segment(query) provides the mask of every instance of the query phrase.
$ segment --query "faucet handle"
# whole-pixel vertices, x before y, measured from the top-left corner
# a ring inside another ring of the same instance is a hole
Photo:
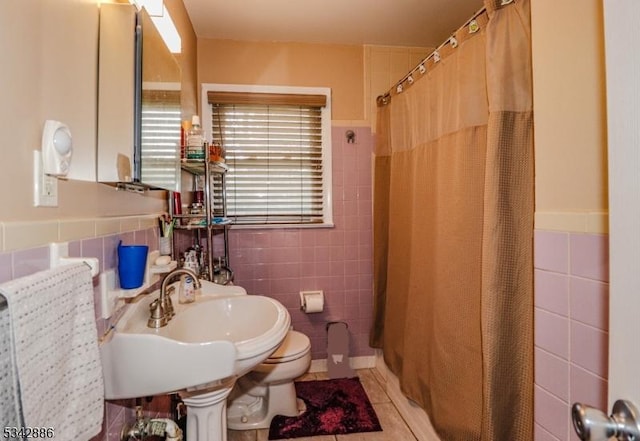
[[[164,326],[168,323],[167,315],[164,308],[159,299],[155,299],[149,306],[151,314],[148,323],[148,327],[155,328],[159,328]]]

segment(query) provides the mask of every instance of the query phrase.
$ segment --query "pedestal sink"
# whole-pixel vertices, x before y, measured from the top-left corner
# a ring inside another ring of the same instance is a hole
[[[158,292],[147,295],[130,305],[100,348],[104,375],[106,399],[123,399],[178,392],[188,407],[188,431],[190,441],[226,441],[226,400],[236,380],[264,360],[275,351],[286,335],[290,324],[289,313],[279,302],[267,297],[245,295],[245,291],[238,287],[225,287],[203,281],[203,293],[194,303],[183,305],[178,303],[176,294],[171,294],[176,314],[166,326],[158,329],[148,328],[149,304],[158,297]]]

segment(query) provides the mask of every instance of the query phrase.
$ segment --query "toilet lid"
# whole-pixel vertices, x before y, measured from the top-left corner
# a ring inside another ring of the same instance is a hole
[[[310,340],[306,335],[296,331],[289,331],[281,344],[278,348],[264,363],[280,363],[299,358],[310,350]]]

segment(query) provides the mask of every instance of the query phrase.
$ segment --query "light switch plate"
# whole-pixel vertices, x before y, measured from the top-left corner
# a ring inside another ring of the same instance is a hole
[[[34,149],[34,155],[33,159],[34,167],[33,181],[34,187],[34,207],[58,207],[58,183],[57,178],[47,175],[43,172],[42,156],[40,151]]]

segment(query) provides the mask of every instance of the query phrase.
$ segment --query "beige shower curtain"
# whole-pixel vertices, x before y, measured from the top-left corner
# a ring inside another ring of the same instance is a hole
[[[533,185],[533,134],[529,0],[518,0],[502,6],[503,0],[485,0],[486,12],[476,19],[481,29],[472,34],[467,27],[456,33],[459,46],[442,48],[440,63],[429,62],[426,73],[401,93],[394,93],[389,104],[379,107],[375,164],[374,225],[375,321],[371,337],[372,345],[382,347],[386,363],[397,376],[406,395],[424,407],[443,441],[530,441],[533,437],[533,286],[532,277]]]

